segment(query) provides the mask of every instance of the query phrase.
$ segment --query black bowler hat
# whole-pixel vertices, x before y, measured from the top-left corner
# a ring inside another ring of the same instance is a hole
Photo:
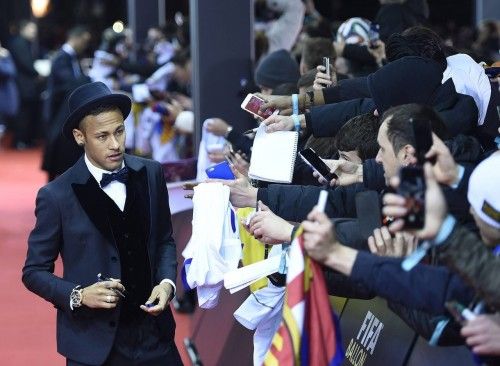
[[[89,112],[101,106],[116,106],[121,110],[124,119],[129,115],[131,108],[131,101],[129,97],[123,94],[113,93],[110,90],[103,82],[94,82],[80,86],[73,91],[69,97],[68,101],[70,113],[63,126],[63,134],[72,141],[74,139],[72,131],[74,128],[78,128],[78,125],[83,118],[87,116]]]

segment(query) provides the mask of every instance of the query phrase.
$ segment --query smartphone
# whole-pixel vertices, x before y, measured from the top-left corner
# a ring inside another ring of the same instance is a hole
[[[228,162],[224,161],[217,164],[206,169],[205,171],[208,177],[214,179],[218,179],[231,180],[235,179],[235,177]]]
[[[329,57],[323,57],[323,65],[325,68],[325,72],[328,76],[330,79],[330,61]]]
[[[334,173],[330,173],[330,169],[326,163],[322,160],[312,148],[308,148],[298,152],[303,161],[316,171],[329,183],[332,179],[338,179],[338,176]]]
[[[418,165],[423,165],[426,160],[425,156],[432,146],[433,142],[432,137],[432,132],[430,122],[429,120],[417,119],[410,119],[415,139],[415,146],[417,161]],[[431,163],[435,163],[432,160]]]
[[[370,26],[369,33],[368,38],[369,36],[369,49],[373,49],[377,48],[377,43],[380,38],[380,25],[376,23],[372,22]]]
[[[406,199],[406,208],[408,209],[408,213],[404,218],[404,227],[410,229],[420,229],[424,227],[425,221],[425,192],[426,188],[424,174],[422,166],[415,166],[411,167],[403,167],[400,171],[400,184],[398,188],[397,193]]]
[[[260,107],[266,102],[255,95],[250,93],[245,98],[241,105],[242,109],[258,117],[266,119],[267,118],[274,114],[277,114],[279,111],[276,109],[269,108],[263,111],[260,111]]]

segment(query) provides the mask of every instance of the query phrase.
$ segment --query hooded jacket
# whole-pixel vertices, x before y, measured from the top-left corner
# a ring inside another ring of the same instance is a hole
[[[473,98],[467,95],[457,93],[452,79],[449,79],[442,85],[444,66],[432,60],[415,56],[407,56],[392,62],[367,77],[367,83],[371,98],[360,98],[323,106],[313,107],[310,112],[306,114],[306,123],[315,137],[334,136],[346,121],[358,114],[372,111],[376,108],[380,116],[390,107],[408,103],[418,103],[431,106],[437,111],[445,123],[451,136],[461,133],[466,134],[470,133],[478,121],[478,110]]]

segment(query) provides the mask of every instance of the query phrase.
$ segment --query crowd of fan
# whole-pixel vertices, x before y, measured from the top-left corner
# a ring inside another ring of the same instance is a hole
[[[428,12],[425,1],[380,1],[381,6],[375,20],[380,26],[380,39],[370,40],[370,22],[360,18],[350,19],[341,25],[334,38],[315,37],[322,31],[323,23],[310,8],[306,17],[308,23],[300,30],[291,24],[287,36],[299,41],[289,46],[285,40],[272,38],[274,33],[268,31],[258,38],[261,55],[255,71],[255,81],[265,102],[263,109],[279,109],[280,113],[264,120],[268,133],[285,130],[300,130],[299,149],[313,147],[338,177],[328,182],[297,158],[292,185],[249,180],[248,173],[253,137],[237,131],[237,122],[211,118],[203,124],[206,131],[224,138],[231,146],[230,153],[209,151],[208,157],[214,163],[226,158],[232,162],[236,179],[228,182],[231,203],[236,207],[252,207],[258,209],[246,228],[255,238],[269,246],[290,242],[299,223],[304,229],[305,247],[311,257],[323,264],[330,295],[367,299],[377,295],[388,300],[388,306],[421,336],[439,346],[467,344],[479,363],[496,364],[500,355],[500,318],[497,311],[500,240],[500,169],[499,70],[487,67],[500,59],[498,23],[485,21],[475,42],[455,48],[451,38],[443,39],[427,24]],[[408,213],[407,199],[397,193],[400,168],[421,165],[413,124],[419,121],[429,122],[432,132],[432,147],[426,152],[424,168],[426,185],[425,226],[420,230],[406,228],[404,219]],[[374,230],[368,238],[362,236],[361,217],[364,213],[356,212],[355,194],[368,190],[377,191],[384,226]],[[475,316],[460,323],[455,321],[444,304],[455,301],[471,309]],[[327,186],[328,198],[324,214],[315,208],[319,193]],[[414,263],[419,255],[425,259],[408,271],[401,266],[406,257]],[[333,66],[329,76],[322,64],[322,57],[329,57]],[[267,53],[266,48],[281,42],[279,49]],[[290,4],[289,12],[301,13]]]
[[[1,135],[9,126],[13,136],[12,147],[21,150],[33,148],[40,140],[44,140],[44,153],[42,167],[48,174],[49,181],[61,174],[76,162],[82,152],[81,148],[61,135],[61,128],[68,114],[67,98],[72,91],[80,85],[94,81],[104,82],[111,90],[128,94],[134,102],[133,112],[126,121],[127,129],[126,147],[128,151],[143,156],[149,156],[163,163],[191,157],[193,124],[192,103],[190,96],[191,68],[188,21],[179,15],[176,21],[162,28],[150,28],[142,45],[134,44],[130,29],[108,28],[101,34],[99,48],[94,50],[92,59],[85,59],[93,34],[91,29],[80,25],[75,26],[68,31],[66,41],[61,47],[50,54],[48,64],[35,59],[32,50],[39,29],[34,21],[21,21],[18,25],[18,34],[13,35],[6,48],[0,48],[0,73],[2,82],[0,92],[3,97],[0,109],[0,121]]]

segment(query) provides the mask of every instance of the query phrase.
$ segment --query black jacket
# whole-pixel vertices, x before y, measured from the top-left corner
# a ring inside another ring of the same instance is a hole
[[[62,133],[62,127],[69,113],[69,108],[67,100],[72,91],[81,85],[90,82],[90,78],[82,73],[75,72],[73,65],[73,57],[61,49],[57,53],[54,57],[52,64],[51,74],[48,80],[48,97],[44,102],[44,117],[46,120],[46,142],[43,155],[42,164],[42,169],[46,171],[51,175],[55,176],[63,173],[74,164],[82,154],[82,149],[72,140],[67,139]],[[79,68],[79,63],[75,63]]]
[[[315,137],[322,137],[335,136],[339,129],[350,119],[359,114],[373,112],[377,107],[372,98],[358,98],[337,103],[314,107],[309,112],[305,114],[307,128],[310,129]],[[451,136],[462,134],[471,134],[475,126],[475,122],[477,119],[477,108],[472,97],[455,92],[453,82],[450,78],[436,94],[436,103],[433,107],[443,120]]]
[[[302,222],[317,203],[320,191],[325,188],[316,186],[303,186],[275,184],[271,184],[266,188],[259,188],[257,198],[270,208],[272,212],[286,220],[296,222]],[[366,189],[362,184],[354,184],[344,187],[328,188],[328,198],[325,211],[328,217],[335,218],[356,218],[355,194]]]
[[[15,36],[9,44],[9,48],[17,69],[17,81],[19,92],[21,99],[36,99],[38,95],[37,90],[36,80],[39,74],[34,67],[34,59],[31,48],[31,42],[20,36]]]
[[[47,81],[47,92],[48,96],[44,106],[44,117],[49,126],[67,96],[77,87],[91,80],[85,75],[84,75],[76,56],[71,55],[61,49],[60,49],[53,58],[52,61],[51,73]],[[74,68],[74,64],[78,66],[78,72]]]

